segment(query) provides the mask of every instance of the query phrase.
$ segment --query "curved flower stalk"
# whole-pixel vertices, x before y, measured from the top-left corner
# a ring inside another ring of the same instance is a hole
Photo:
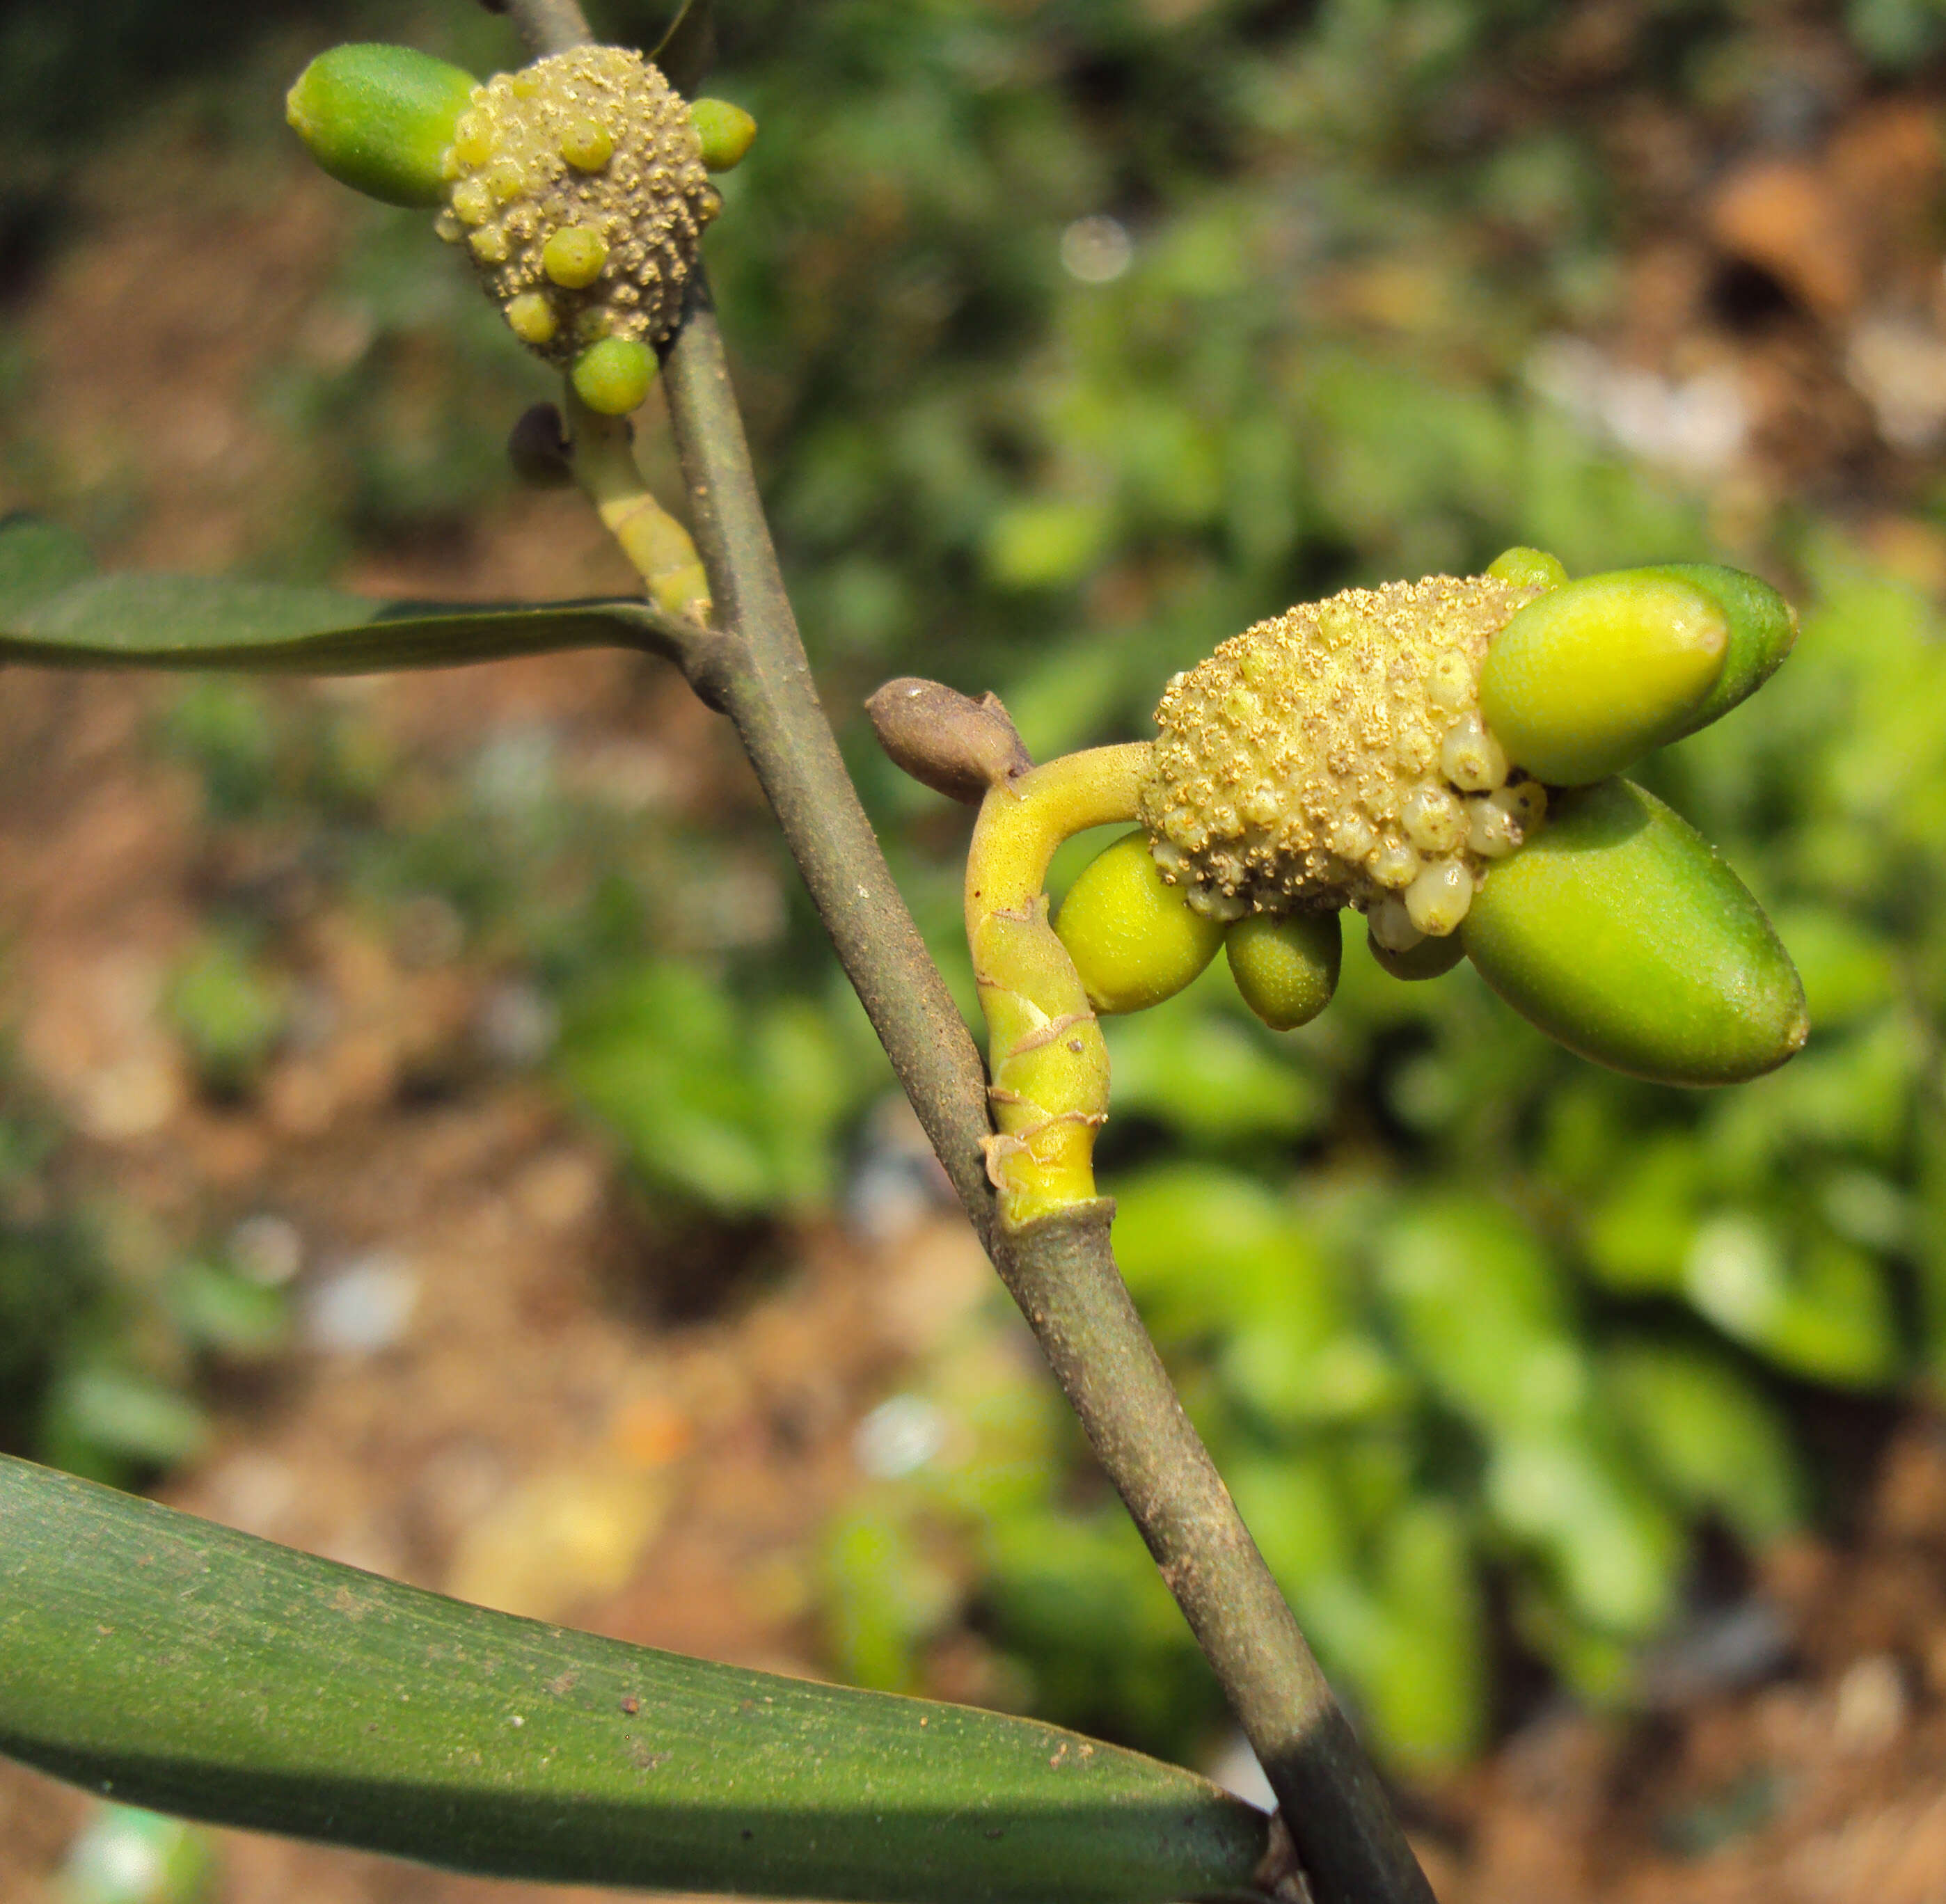
[[[996,1132],[987,1143],[988,1174],[999,1193],[1002,1220],[1016,1226],[1092,1198],[1092,1147],[1107,1112],[1107,1056],[1093,1004],[1072,959],[1049,923],[1045,879],[1054,851],[1065,838],[1091,827],[1132,817],[1153,750],[1139,743],[1067,756],[991,787],[983,800],[968,861],[965,908],[975,975],[990,1031],[989,1094]],[[1141,967],[1153,943],[1172,944],[1166,930],[1132,940],[1120,967]]]
[[[1432,978],[1468,957],[1504,1000],[1574,1051],[1617,1069],[1664,1083],[1711,1086],[1759,1075],[1800,1049],[1809,1029],[1798,974],[1755,900],[1693,829],[1619,773],[1646,752],[1715,720],[1759,687],[1789,652],[1796,625],[1782,597],[1755,579],[1710,565],[1674,565],[1569,580],[1553,557],[1515,549],[1481,576],[1351,591],[1255,626],[1170,683],[1157,712],[1157,742],[1092,751],[991,779],[968,862],[967,929],[988,1025],[994,1123],[988,1162],[1005,1220],[1015,1225],[1092,1197],[1092,1146],[1107,1110],[1106,1056],[1095,1014],[1146,1009],[1189,984],[1223,947],[1245,1002],[1274,1029],[1300,1026],[1324,1008],[1337,981],[1340,909],[1362,912],[1377,961],[1401,980]],[[1141,822],[1085,869],[1052,924],[1042,882],[1054,848],[1083,829],[1129,818]]]

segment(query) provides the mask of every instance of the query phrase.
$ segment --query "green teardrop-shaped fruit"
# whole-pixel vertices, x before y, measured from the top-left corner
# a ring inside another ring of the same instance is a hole
[[[1715,564],[1669,564],[1644,573],[1666,576],[1693,586],[1713,600],[1729,622],[1729,642],[1722,667],[1702,703],[1685,719],[1672,739],[1692,733],[1713,722],[1746,699],[1770,677],[1793,647],[1799,628],[1794,609],[1773,587],[1745,572]]]
[[[1564,585],[1520,609],[1493,637],[1479,674],[1480,714],[1512,762],[1549,785],[1581,785],[1608,777],[1681,731],[1704,704],[1724,665],[1731,620],[1716,596],[1670,571],[1638,570],[1599,575]]]
[[[659,368],[653,352],[638,341],[607,337],[587,347],[576,360],[570,375],[574,390],[588,409],[604,415],[628,415],[644,401]]]
[[[372,197],[397,205],[430,208],[440,203],[445,187],[441,160],[477,82],[463,69],[410,48],[383,44],[343,45],[320,55],[309,64],[286,95],[287,119],[324,171]]]
[[[1342,930],[1339,914],[1335,910],[1280,917],[1263,913],[1251,915],[1230,927],[1225,943],[1228,964],[1240,995],[1253,1013],[1274,1030],[1290,1030],[1311,1021],[1328,1004],[1338,982],[1342,958]]]
[[[692,100],[689,110],[701,143],[703,162],[708,170],[718,173],[734,168],[746,154],[757,134],[757,122],[748,112],[728,101],[709,97]]]
[[[1375,961],[1393,977],[1406,981],[1422,981],[1441,977],[1458,964],[1466,952],[1463,940],[1457,931],[1442,936],[1428,936],[1404,950],[1395,951],[1385,947],[1368,932],[1367,946]]]
[[[1194,911],[1186,903],[1184,888],[1166,884],[1151,854],[1147,834],[1139,829],[1124,835],[1092,861],[1071,887],[1055,920],[1055,931],[1076,966],[1090,1002],[1100,1014],[1118,1014],[1144,1009],[1172,995],[1200,975],[1224,940],[1224,924]]]
[[[1487,983],[1506,1001],[1573,1051],[1619,1071],[1663,1083],[1704,1086],[1740,1082],[1775,1068],[1803,1046],[1809,1026],[1799,977],[1759,905],[1716,852],[1673,811],[1632,783],[1617,779],[1563,795],[1552,808],[1546,831],[1489,870],[1459,934]]]

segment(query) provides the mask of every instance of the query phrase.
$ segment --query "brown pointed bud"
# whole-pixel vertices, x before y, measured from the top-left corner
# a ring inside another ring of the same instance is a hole
[[[570,448],[560,412],[554,404],[543,402],[530,407],[517,421],[508,437],[508,453],[514,472],[524,483],[536,488],[558,488],[570,485],[573,480]]]
[[[864,704],[881,744],[897,766],[922,783],[959,801],[976,805],[991,787],[1028,770],[1033,764],[1003,706],[990,692],[977,701],[935,681],[903,677],[882,685]]]

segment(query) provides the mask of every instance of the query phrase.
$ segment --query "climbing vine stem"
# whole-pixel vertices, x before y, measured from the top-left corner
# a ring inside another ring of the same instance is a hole
[[[1432,1904],[1432,1896],[1379,1785],[1171,1384],[1116,1270],[1109,1243],[1109,1205],[1092,1199],[1016,1226],[1002,1224],[984,1162],[990,1129],[982,1071],[973,1043],[892,881],[816,694],[762,510],[706,276],[697,271],[683,322],[666,349],[663,381],[716,624],[728,638],[712,647],[700,690],[734,721],[834,945],[959,1196],[1204,1650],[1276,1793],[1299,1860],[1318,1904]],[[508,0],[508,10],[536,57],[566,49],[591,37],[574,0]]]

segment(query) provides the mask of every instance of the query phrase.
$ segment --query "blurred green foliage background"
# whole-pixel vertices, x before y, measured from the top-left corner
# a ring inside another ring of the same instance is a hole
[[[1753,1550],[1836,1506],[1793,1421],[1819,1393],[1901,1396],[1946,1372],[1946,1146],[1936,1037],[1946,984],[1946,662],[1935,604],[1867,551],[1860,523],[1889,510],[1925,536],[1946,525],[1946,486],[1910,445],[1800,470],[1620,426],[1562,397],[1574,341],[1614,332],[1663,188],[1603,119],[1691,140],[1701,174],[1754,151],[1815,152],[1830,125],[1877,97],[1932,97],[1946,11],[1925,0],[1788,10],[1704,0],[1547,7],[1532,0],[724,0],[713,89],[751,109],[762,128],[710,241],[711,263],[795,599],[836,708],[905,671],[1001,693],[1036,756],[1141,734],[1162,680],[1256,619],[1348,584],[1478,567],[1516,541],[1552,549],[1577,572],[1652,560],[1723,557],[1788,581],[1805,610],[1798,654],[1752,706],[1657,761],[1647,778],[1723,850],[1772,912],[1804,971],[1815,1030],[1805,1054],[1773,1078],[1710,1096],[1602,1075],[1527,1029],[1462,969],[1411,987],[1379,974],[1354,921],[1339,998],[1316,1025],[1279,1038],[1248,1017],[1218,971],[1167,1007],[1110,1026],[1116,1115],[1103,1149],[1124,1270],[1268,1557],[1372,1738],[1399,1765],[1451,1764],[1490,1736],[1509,1648],[1595,1700],[1631,1697],[1639,1652],[1690,1603],[1697,1535]],[[613,1137],[671,1220],[812,1220],[841,1208],[887,1075],[798,899],[737,924],[701,903],[731,855],[778,853],[745,819],[647,827],[575,792],[546,731],[495,737],[443,778],[390,759],[358,709],[214,680],[185,687],[153,744],[198,770],[212,829],[280,847],[381,914],[432,899],[467,953],[518,977],[536,1006],[527,1056]],[[1046,1714],[1167,1751],[1197,1750],[1219,1713],[1212,1688],[1136,1542],[997,1307],[956,1333],[867,1424],[867,1486],[826,1542],[823,1612],[833,1667],[868,1684],[922,1688],[941,1637],[970,1622],[1012,1666],[1012,1694]],[[289,443],[298,505],[259,566],[286,578],[327,576],[358,550],[447,534],[505,492],[505,429],[545,385],[419,219],[357,208],[330,293],[358,322],[328,366],[294,353],[261,394]],[[1,1374],[14,1440],[91,1471],[130,1472],[193,1451],[196,1356],[272,1351],[276,1300],[224,1259],[131,1271],[58,1195],[60,1135],[23,1108],[0,1128],[0,1256]],[[276,100],[301,60],[337,39],[401,38],[487,71],[512,57],[505,24],[462,4],[88,11],[45,2],[0,12],[0,252],[21,272],[60,237],[67,167],[137,110],[199,114],[227,147],[282,152]],[[242,884],[171,983],[167,1008],[209,1092],[247,1097],[289,1021],[276,924]],[[956,824],[876,755],[856,720],[844,737],[907,892],[961,995]],[[1750,328],[1731,264],[1700,310],[1734,346]],[[614,37],[654,38],[661,10],[620,0],[593,8]],[[32,368],[0,324],[0,412]]]

